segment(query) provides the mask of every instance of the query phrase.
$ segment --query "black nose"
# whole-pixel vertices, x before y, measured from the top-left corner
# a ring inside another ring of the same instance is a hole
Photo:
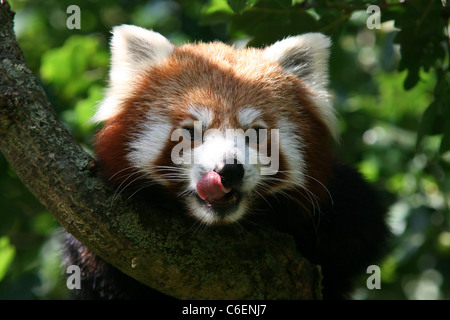
[[[244,175],[244,169],[242,164],[226,164],[218,173],[222,178],[222,183],[224,187],[231,188],[238,187],[241,183],[242,185],[242,179]]]

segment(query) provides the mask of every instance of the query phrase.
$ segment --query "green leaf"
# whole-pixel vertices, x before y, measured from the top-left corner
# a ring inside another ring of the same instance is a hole
[[[363,161],[358,164],[358,168],[362,175],[369,181],[373,182],[378,180],[380,173],[379,171],[380,165],[375,158],[370,158]]]
[[[242,14],[246,9],[251,7],[255,5],[259,0],[228,0],[227,2],[233,11],[239,14]]]
[[[389,7],[383,11],[381,17],[383,21],[395,20],[395,27],[400,29],[396,36],[394,41],[400,45],[401,59],[399,65],[399,71],[408,70],[408,75],[404,83],[404,88],[408,90],[414,87],[420,79],[419,74],[421,68],[427,71],[434,67],[437,61],[442,61],[445,56],[445,51],[441,44],[445,42],[445,35],[443,31],[445,27],[445,20],[441,18],[442,12],[442,5],[440,1],[406,1],[406,5]]]
[[[94,124],[90,122],[91,117],[95,114],[95,106],[100,102],[103,97],[103,89],[99,86],[93,86],[89,88],[88,97],[85,99],[78,101],[75,107],[74,111],[78,122],[78,126],[82,129],[84,133],[89,132],[94,125]]]
[[[92,130],[95,124],[89,121],[95,112],[95,106],[100,102],[103,97],[104,92],[101,86],[94,85],[89,88],[87,97],[76,102],[75,107],[72,109],[66,110],[62,115],[63,120],[70,125],[73,130],[73,134],[76,136],[79,135],[83,136],[88,134]]]
[[[218,23],[225,22],[229,21],[231,16],[235,14],[228,4],[226,0],[210,0],[202,9],[202,10],[199,22],[200,25],[206,25]]]
[[[33,231],[36,235],[49,236],[55,229],[58,225],[57,221],[55,219],[49,212],[45,211],[43,211],[32,218],[31,222],[30,220],[31,227]]]
[[[281,7],[285,9],[289,9],[292,5],[293,0],[276,0],[276,1]]]
[[[443,137],[441,141],[440,149],[440,153],[442,154],[450,149],[450,89],[449,91],[450,85],[450,73],[446,72],[444,76],[442,87],[442,93],[437,97],[440,101],[441,106],[443,109],[443,111],[445,122],[442,129],[443,133]]]
[[[15,256],[16,252],[16,250],[14,246],[10,244],[9,239],[9,237],[5,236],[4,236],[0,238],[0,283],[5,276]]]
[[[445,70],[441,70],[437,72],[437,82],[434,91],[434,99],[423,115],[418,131],[417,148],[419,148],[425,135],[431,135],[444,134],[441,142],[440,151],[442,153],[450,149],[450,143],[449,139],[450,135],[450,74]]]
[[[100,47],[99,39],[92,37],[86,37],[75,35],[68,38],[61,47],[50,50],[43,55],[41,69],[40,68],[41,75],[44,81],[52,85],[58,91],[57,93],[67,99],[73,99],[82,94],[91,86],[93,82],[104,78],[105,75],[99,66],[106,66],[108,63],[108,56]]]
[[[443,138],[442,138],[439,152],[442,154],[450,150],[450,130],[446,130],[448,131],[444,132]],[[447,122],[447,127],[450,126],[450,121]]]
[[[230,33],[237,33],[242,31],[251,38],[250,46],[259,47],[269,44],[288,36],[308,32],[317,31],[318,25],[317,21],[311,14],[304,10],[280,10],[279,6],[275,3],[270,2],[271,7],[265,2],[261,2],[251,10],[247,10],[241,15],[234,15],[230,27]]]

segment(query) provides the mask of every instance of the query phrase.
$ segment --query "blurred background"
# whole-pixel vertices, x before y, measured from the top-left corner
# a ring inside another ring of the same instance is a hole
[[[389,221],[396,238],[391,252],[381,263],[381,289],[368,290],[365,285],[368,274],[361,281],[361,286],[355,293],[355,299],[450,299],[450,137],[448,8],[445,1],[322,1],[272,0],[228,1],[224,0],[192,1],[83,0],[79,1],[51,0],[34,1],[15,0],[9,1],[15,13],[15,32],[28,64],[45,89],[49,99],[62,120],[73,135],[88,152],[92,152],[91,143],[94,127],[88,123],[97,102],[102,99],[109,67],[108,43],[112,26],[126,23],[138,25],[161,33],[177,45],[187,42],[220,40],[238,46],[248,45],[261,47],[288,36],[313,31],[324,32],[333,38],[333,45],[330,66],[330,85],[339,117],[342,140],[339,152],[344,159],[356,165],[366,178],[378,188],[389,207]],[[62,232],[58,223],[27,190],[0,153],[0,299],[69,299],[59,253],[59,243]],[[73,11],[65,12],[74,3],[80,10],[80,29],[69,29],[68,19],[73,22]],[[365,11],[368,5],[379,3],[379,14]]]

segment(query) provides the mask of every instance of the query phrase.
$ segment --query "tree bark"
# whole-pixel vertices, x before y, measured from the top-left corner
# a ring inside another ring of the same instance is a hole
[[[13,13],[6,2],[0,4],[0,149],[23,183],[60,223],[64,228],[101,257],[132,277],[166,294],[182,299],[315,299],[320,298],[320,272],[296,251],[294,242],[290,236],[265,228],[243,232],[237,228],[225,227],[212,227],[200,232],[190,232],[193,223],[190,218],[165,214],[162,208],[151,207],[135,200],[121,197],[113,201],[114,192],[98,175],[94,160],[74,140],[58,118],[48,101],[44,92],[27,66],[13,32]]]

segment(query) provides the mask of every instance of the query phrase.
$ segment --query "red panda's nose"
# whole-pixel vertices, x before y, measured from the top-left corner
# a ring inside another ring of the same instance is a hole
[[[221,177],[223,186],[227,188],[234,188],[239,186],[242,184],[242,180],[244,175],[244,168],[242,164],[226,164],[218,173]]]

